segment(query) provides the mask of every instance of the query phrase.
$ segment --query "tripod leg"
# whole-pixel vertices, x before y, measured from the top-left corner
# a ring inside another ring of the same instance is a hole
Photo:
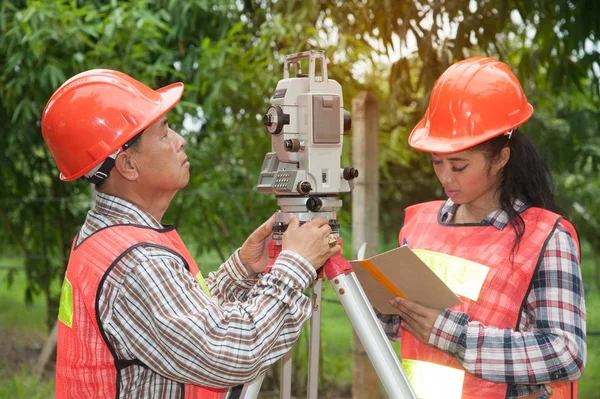
[[[313,298],[313,310],[310,323],[308,363],[307,397],[309,399],[317,399],[318,391],[319,362],[320,344],[321,307],[322,300],[323,282],[323,278],[318,278],[315,282],[312,288]]]
[[[292,349],[289,352],[285,354],[281,360],[281,366],[280,370],[281,374],[280,379],[280,399],[287,399],[291,398],[292,369]]]
[[[258,398],[258,397],[265,374],[263,374],[255,380],[250,383],[244,385],[240,392],[237,387],[229,391],[228,396],[227,394],[226,399],[254,399]]]
[[[380,379],[390,399],[416,399],[416,395],[406,376],[397,356],[388,339],[349,263],[342,256],[337,255],[329,260],[324,267],[325,272],[344,308]]]

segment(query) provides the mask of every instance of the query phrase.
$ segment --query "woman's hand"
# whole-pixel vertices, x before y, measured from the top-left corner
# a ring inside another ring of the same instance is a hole
[[[402,320],[401,323],[402,328],[404,328],[425,344],[429,344],[429,338],[432,332],[435,321],[442,310],[422,306],[410,300],[397,297],[390,301],[391,306],[392,306],[398,310]]]

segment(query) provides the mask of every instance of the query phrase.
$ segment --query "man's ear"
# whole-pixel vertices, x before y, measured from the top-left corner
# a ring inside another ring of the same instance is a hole
[[[125,179],[129,181],[135,181],[139,176],[137,161],[133,155],[135,155],[130,151],[121,151],[117,156],[115,160],[115,165],[114,167],[119,174]]]

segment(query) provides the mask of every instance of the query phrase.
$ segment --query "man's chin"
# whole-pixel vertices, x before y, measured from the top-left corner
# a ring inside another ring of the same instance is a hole
[[[190,178],[189,172],[185,179],[184,177],[182,182],[182,186],[179,188],[182,189],[184,188],[189,184]]]

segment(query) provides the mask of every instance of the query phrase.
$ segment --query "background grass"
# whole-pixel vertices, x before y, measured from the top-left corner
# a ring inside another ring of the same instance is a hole
[[[49,398],[53,396],[54,383],[52,374],[48,373],[40,379],[33,376],[31,369],[47,331],[44,320],[45,314],[45,305],[41,298],[35,298],[33,304],[25,305],[24,297],[25,277],[23,271],[14,273],[14,284],[8,289],[6,268],[0,270],[0,332],[19,335],[16,345],[22,345],[25,353],[30,356],[25,366],[17,366],[6,359],[0,358],[0,398],[14,399]],[[327,396],[326,392],[334,392],[336,397],[349,395],[352,379],[352,327],[331,286],[326,281],[322,306],[320,395]],[[594,269],[590,248],[584,244],[582,270],[586,291],[587,325],[588,331],[600,331],[600,293],[594,282]],[[600,335],[589,335],[588,340],[588,354],[586,370],[579,384],[579,399],[596,399],[600,390],[600,344]],[[294,383],[301,392],[305,389],[306,379],[306,363],[308,343],[308,324],[301,338],[294,350]],[[207,255],[198,258],[198,262],[205,272],[216,267],[218,261],[215,256]],[[20,266],[21,259],[4,259],[0,266]],[[271,372],[272,385],[278,377],[276,369]],[[344,242],[352,242],[346,238]]]

